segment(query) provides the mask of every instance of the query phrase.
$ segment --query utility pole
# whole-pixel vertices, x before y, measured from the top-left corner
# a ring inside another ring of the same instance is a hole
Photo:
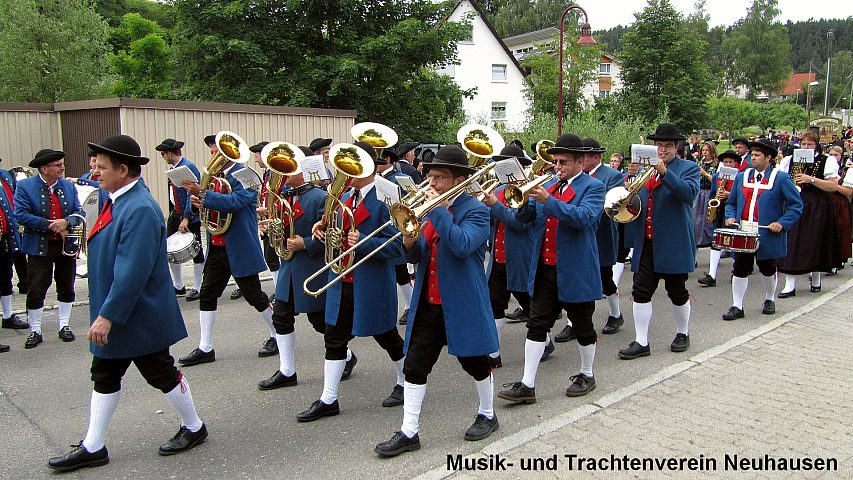
[[[830,93],[831,79],[831,69],[832,47],[832,42],[834,37],[834,33],[832,29],[827,32],[828,46],[827,75],[826,82],[825,97],[824,116],[828,116],[828,109]]]

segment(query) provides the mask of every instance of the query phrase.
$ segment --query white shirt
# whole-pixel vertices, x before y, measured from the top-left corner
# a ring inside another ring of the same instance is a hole
[[[115,192],[109,194],[109,199],[114,203],[122,195],[128,191],[134,186],[138,183],[138,178],[127,185],[126,185]]]

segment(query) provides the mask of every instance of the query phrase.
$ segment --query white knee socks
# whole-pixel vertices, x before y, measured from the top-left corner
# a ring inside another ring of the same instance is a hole
[[[204,352],[210,352],[213,348],[214,327],[216,315],[216,311],[200,311],[200,332],[199,349]]]
[[[7,295],[9,296],[4,296],[0,297],[0,304],[2,304],[2,311],[3,319],[7,319],[11,317],[12,313],[11,300],[11,295]]]
[[[683,305],[679,306],[673,305],[673,312],[675,317],[677,329],[677,333],[688,334],[689,320],[690,315],[691,311],[691,305],[689,300]]]
[[[739,309],[743,310],[743,300],[748,287],[748,278],[746,277],[740,278],[742,277],[732,276],[732,290],[733,306]]]
[[[203,277],[204,263],[198,264],[193,263],[194,283],[194,288],[198,291],[200,291],[202,283]]]
[[[499,344],[499,350],[488,355],[492,358],[497,358],[500,354],[501,337],[505,324],[505,318],[499,318],[501,319],[496,318],[495,323],[498,336]]]
[[[404,403],[403,407],[404,415],[403,421],[400,431],[410,438],[417,434],[419,429],[419,419],[421,408],[426,392],[426,385],[420,385],[404,382]]]
[[[625,263],[617,262],[613,267],[613,275],[612,277],[613,281],[618,287],[620,280],[625,268]]]
[[[710,253],[710,259],[709,270],[708,274],[713,278],[716,279],[719,264],[721,259],[722,251],[712,249]]]
[[[58,308],[58,319],[59,329],[69,325],[70,320],[70,316],[72,308],[72,303],[68,302],[57,302]]]
[[[596,343],[584,346],[577,344],[581,359],[581,363],[580,372],[588,377],[593,377],[593,366],[596,350]]]
[[[109,394],[103,394],[93,391],[90,402],[90,411],[89,424],[86,436],[83,442],[83,446],[88,452],[93,453],[98,451],[104,447],[105,437],[115,410],[121,397],[121,391]]]
[[[619,296],[618,292],[606,297],[608,303],[609,311],[609,316],[617,318],[621,316],[621,310],[619,300]]]
[[[183,374],[179,383],[176,387],[166,394],[166,397],[180,418],[182,426],[193,432],[197,432],[202,426],[202,422],[199,417],[196,410],[189,385]]]
[[[761,278],[765,293],[765,300],[775,301],[775,292],[777,285],[777,278],[775,274],[768,276],[761,276]]]
[[[525,353],[524,374],[522,380],[523,384],[531,388],[535,388],[535,380],[539,364],[542,356],[548,343],[547,341],[539,342],[528,339],[525,340]]]
[[[478,414],[483,415],[487,418],[490,419],[494,418],[493,400],[494,396],[494,391],[493,376],[491,373],[488,377],[480,381],[475,381],[479,402]]]
[[[821,272],[812,272],[811,275],[810,286],[815,287],[820,287],[821,285]]]
[[[273,290],[274,292],[277,287],[278,275],[278,271],[273,271],[275,272],[271,272],[271,279],[273,287]]]
[[[320,400],[327,405],[334,403],[338,397],[338,389],[345,366],[347,360],[324,360],[324,388]]]
[[[403,370],[404,365],[405,357],[393,362],[395,366],[396,374],[396,385],[403,385],[404,381],[404,377]]]
[[[268,333],[270,338],[274,338],[276,334],[275,329],[272,322],[272,308],[268,306],[264,311],[260,312],[260,316],[262,320],[268,328]]]
[[[185,287],[184,285],[181,268],[183,265],[169,262],[169,267],[171,275],[174,288],[179,290]]]
[[[633,312],[635,331],[635,341],[643,346],[648,346],[648,331],[653,312],[653,310],[651,302],[643,303],[633,302]]]
[[[411,298],[413,290],[413,286],[410,282],[404,285],[398,285],[398,291],[403,300],[404,306],[404,310],[409,310],[410,306]]]
[[[279,351],[280,367],[279,369],[282,374],[286,376],[292,376],[295,372],[295,332],[284,335],[275,334],[275,338]]]
[[[30,326],[31,331],[41,334],[41,326],[43,314],[43,308],[38,308],[40,309],[27,310],[28,319]]]
[[[787,274],[785,274],[785,285],[781,293],[788,293],[796,289],[796,276]]]

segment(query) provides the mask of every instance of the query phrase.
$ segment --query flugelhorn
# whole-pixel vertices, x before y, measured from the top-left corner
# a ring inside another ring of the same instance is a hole
[[[295,252],[287,249],[287,240],[295,236],[292,207],[279,193],[287,177],[300,174],[301,170],[299,160],[304,157],[304,153],[296,146],[290,143],[277,141],[268,144],[261,150],[261,157],[268,168],[270,173],[267,185],[266,199],[267,217],[264,221],[267,225],[267,234],[271,245],[279,256],[286,260],[290,260]]]
[[[87,255],[87,230],[85,217],[78,214],[72,214],[67,217],[69,221],[70,230],[63,240],[63,245],[62,254],[69,257],[78,258],[81,253]],[[72,226],[70,220],[75,217],[79,220]]]
[[[382,124],[371,122],[362,122],[353,126],[350,133],[355,140],[369,144],[376,150],[377,158],[381,158],[384,149],[394,146],[398,140],[398,135],[394,130],[387,126]]]
[[[615,187],[606,193],[604,210],[607,215],[615,221],[619,223],[628,223],[636,219],[640,214],[642,207],[641,200],[637,194],[641,188],[645,188],[646,184],[657,172],[652,166],[648,166],[638,175],[634,181],[628,188],[622,187]]]
[[[220,131],[214,139],[218,150],[206,164],[199,183],[203,189],[225,194],[231,194],[231,186],[226,179],[219,178],[215,176],[221,173],[229,162],[244,163],[249,159],[251,154],[245,141],[235,133],[228,131]],[[202,205],[200,209],[200,219],[203,226],[213,235],[222,235],[229,229],[233,214],[220,212],[206,208]]]

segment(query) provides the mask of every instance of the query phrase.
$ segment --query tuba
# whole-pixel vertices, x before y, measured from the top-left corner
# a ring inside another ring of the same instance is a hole
[[[250,154],[248,146],[244,140],[235,133],[228,131],[220,131],[215,138],[215,143],[218,149],[217,153],[213,155],[206,165],[200,181],[201,187],[206,190],[227,194],[231,194],[231,187],[228,181],[215,176],[221,173],[229,162],[244,163],[249,160]],[[206,208],[202,205],[200,209],[200,219],[203,226],[213,235],[222,235],[229,229],[233,214],[220,212]]]
[[[69,224],[70,231],[63,240],[63,244],[62,255],[69,257],[78,258],[81,253],[87,254],[87,228],[85,217],[78,214],[73,214],[66,217],[70,219],[75,216],[79,220],[73,225]]]
[[[382,124],[370,122],[363,122],[355,125],[351,128],[351,135],[357,141],[367,143],[375,149],[377,154],[377,158],[381,158],[384,149],[394,146],[398,140],[398,135],[394,130],[387,126]]]
[[[290,260],[293,256],[294,252],[287,249],[287,240],[294,237],[293,213],[290,204],[279,193],[288,176],[296,175],[301,173],[299,161],[305,154],[295,145],[285,142],[271,142],[263,148],[261,155],[270,172],[267,187],[265,203],[267,210],[267,219],[262,221],[268,223],[268,233],[270,244],[279,256],[286,260]]]
[[[504,148],[505,142],[502,136],[495,130],[487,126],[478,124],[468,124],[457,130],[457,140],[467,155],[471,166],[481,168],[496,154]],[[477,177],[482,179],[481,190],[469,190],[470,194],[481,201],[498,187],[500,183],[499,179],[490,170]],[[474,184],[470,181],[469,185]]]
[[[616,187],[607,192],[605,196],[605,205],[604,210],[607,215],[615,221],[619,223],[628,223],[634,220],[639,216],[642,206],[638,193],[656,173],[656,169],[650,166],[641,172],[628,188],[622,187]]]

